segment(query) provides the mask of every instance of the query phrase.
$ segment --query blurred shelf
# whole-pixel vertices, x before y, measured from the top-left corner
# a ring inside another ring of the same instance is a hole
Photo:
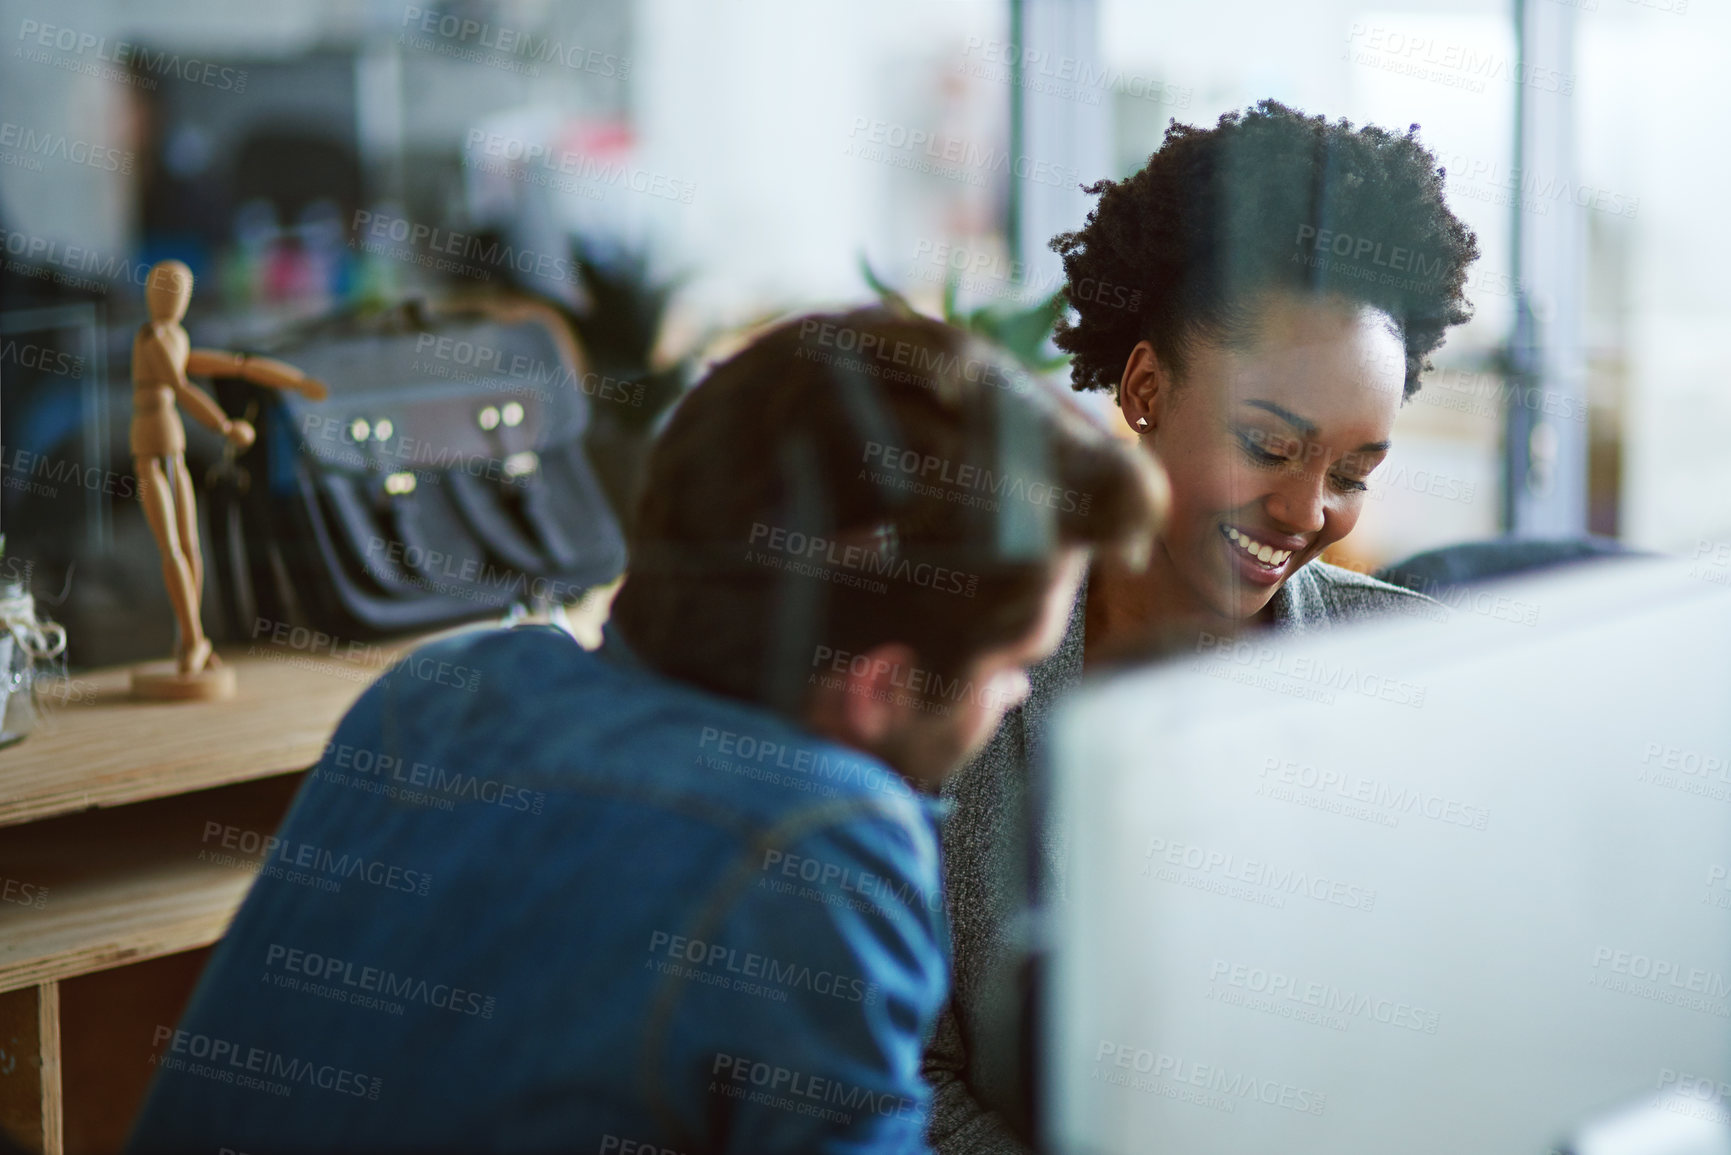
[[[51,982],[211,944],[222,936],[255,876],[250,866],[260,858],[221,847],[222,837],[207,837],[210,822],[265,836],[276,829],[303,776],[281,776],[114,809],[31,824],[8,832],[0,843],[0,886],[9,882],[11,898],[0,903],[0,992]]]
[[[0,827],[37,821],[89,809],[111,807],[305,769],[317,761],[335,724],[383,668],[377,660],[363,664],[273,647],[254,647],[243,653],[224,652],[222,659],[236,669],[238,688],[235,698],[218,702],[135,702],[128,696],[129,669],[112,669],[58,683],[48,696],[68,703],[44,712],[34,733],[21,743],[0,752]],[[416,642],[400,642],[367,652],[393,658]]]
[[[0,1080],[0,1136],[18,1148],[43,1155],[65,1155],[68,1119],[81,1125],[102,1116],[101,1134],[124,1136],[148,1082],[147,1065],[108,1062],[122,1042],[108,1037],[105,1025],[141,1007],[158,1007],[156,1023],[175,1020],[196,976],[184,953],[211,945],[223,936],[256,876],[267,836],[275,832],[300,783],[352,702],[398,657],[437,634],[319,656],[287,646],[255,645],[221,655],[237,674],[236,697],[218,702],[134,702],[129,695],[130,668],[111,669],[43,686],[45,705],[35,731],[23,742],[0,752],[0,1032],[19,1076]],[[61,985],[69,980],[81,1013],[63,1047]],[[79,1073],[78,1103],[68,1107],[62,1059]]]

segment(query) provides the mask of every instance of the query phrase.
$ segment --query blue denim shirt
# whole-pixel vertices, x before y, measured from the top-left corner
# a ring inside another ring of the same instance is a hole
[[[177,1029],[159,1027],[155,1078],[131,1152],[548,1151],[659,1155],[663,1152],[923,1152],[930,1096],[919,1075],[920,1051],[948,991],[947,946],[936,827],[941,808],[876,760],[805,733],[777,715],[656,676],[633,661],[614,638],[596,655],[550,627],[463,634],[420,649],[361,695],[299,792],[234,923],[214,954]]]

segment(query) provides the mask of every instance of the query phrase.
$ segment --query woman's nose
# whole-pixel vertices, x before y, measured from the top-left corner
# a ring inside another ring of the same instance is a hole
[[[1326,480],[1323,471],[1296,471],[1280,479],[1275,488],[1265,499],[1265,508],[1271,519],[1283,530],[1296,534],[1321,532],[1325,521],[1324,490]]]

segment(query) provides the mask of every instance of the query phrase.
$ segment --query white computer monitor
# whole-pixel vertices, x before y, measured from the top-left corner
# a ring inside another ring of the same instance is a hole
[[[1731,590],[1697,569],[1664,561],[1615,561],[1492,587],[1430,621],[1406,616],[1317,635],[1204,640],[1193,654],[1090,683],[1058,713],[1053,740],[1056,820],[1067,851],[1048,975],[1043,1107],[1051,1149],[1071,1155],[1182,1153],[1535,1155],[1553,1150],[1586,1120],[1634,1100],[1722,1125],[1731,1070]]]

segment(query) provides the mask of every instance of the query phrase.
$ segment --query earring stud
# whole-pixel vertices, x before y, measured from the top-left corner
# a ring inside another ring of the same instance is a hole
[[[1148,426],[1148,421],[1146,417],[1136,419],[1136,425],[1138,429],[1146,429]]]

